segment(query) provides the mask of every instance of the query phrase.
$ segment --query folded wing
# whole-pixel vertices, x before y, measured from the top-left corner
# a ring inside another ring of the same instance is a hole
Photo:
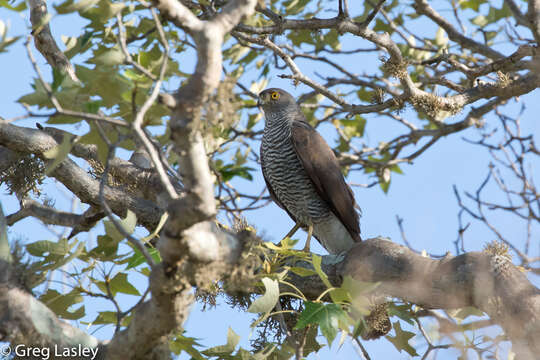
[[[319,196],[323,199],[334,214],[343,224],[351,236],[356,242],[361,241],[359,223],[359,216],[355,208],[356,203],[351,189],[346,183],[341,171],[338,161],[333,152],[326,142],[318,132],[306,122],[302,121],[293,121],[291,136],[295,151]]]

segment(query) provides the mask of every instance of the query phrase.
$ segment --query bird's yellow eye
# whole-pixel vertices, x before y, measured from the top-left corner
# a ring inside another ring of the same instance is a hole
[[[279,99],[280,95],[277,91],[275,91],[271,93],[271,97],[274,101],[275,100]]]

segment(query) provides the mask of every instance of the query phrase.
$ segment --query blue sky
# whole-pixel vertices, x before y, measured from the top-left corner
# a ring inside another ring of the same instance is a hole
[[[403,243],[394,216],[402,216],[408,239],[415,248],[435,254],[454,253],[458,227],[457,220],[458,206],[451,187],[455,185],[461,190],[475,191],[487,174],[490,158],[487,151],[463,141],[463,137],[470,139],[479,139],[479,130],[472,128],[440,140],[412,164],[402,166],[404,175],[393,174],[389,192],[385,195],[378,186],[370,188],[354,187],[355,196],[363,211],[361,226],[363,238],[386,236],[399,243]],[[226,343],[227,328],[231,326],[242,338],[241,346],[248,347],[250,334],[249,321],[254,317],[221,304],[216,310],[201,312],[200,305],[196,304],[185,326],[187,336],[199,338],[200,343],[210,346]],[[15,100],[30,91],[30,83],[35,76],[26,55],[22,39],[10,48],[8,53],[0,53],[0,66],[3,86],[0,86],[0,116],[7,118],[23,114],[24,110]],[[247,213],[247,219],[269,240],[278,241],[294,224],[274,203],[262,209]],[[539,95],[537,91],[519,98],[519,103],[512,99],[504,112],[510,115],[517,114],[522,102],[528,107],[522,117],[523,134],[533,134],[537,140],[540,131],[537,115],[540,111]],[[366,129],[366,142],[372,145],[391,138],[396,132],[394,122],[371,114]],[[507,237],[519,246],[525,240],[525,227],[513,218],[491,211],[489,217]],[[41,225],[26,218],[11,228],[10,236],[20,235],[29,241],[55,238]],[[473,222],[466,232],[465,251],[480,250],[495,237],[481,224]],[[383,340],[364,344],[373,359],[384,358],[407,359],[409,355],[397,353],[389,342]],[[51,25],[58,43],[60,35],[77,36],[80,23],[70,16],[53,17]],[[9,35],[25,35],[29,32],[27,13],[22,17],[0,8],[0,19],[11,25]],[[347,340],[340,350],[336,344],[329,350],[325,348],[308,359],[358,358],[353,345]],[[306,86],[293,87],[289,81],[276,76],[288,70],[274,70],[268,87],[281,87],[295,95],[309,91]],[[66,191],[56,189],[51,180],[44,189],[57,197],[56,206],[69,211],[72,205]],[[14,199],[6,195],[5,186],[0,186],[0,200],[5,214],[11,214],[19,207]],[[100,301],[91,301],[86,309],[88,320],[95,318],[95,311],[112,310],[110,304]],[[263,185],[261,173],[257,171],[253,182],[240,181],[236,183],[247,191],[259,191]],[[537,225],[534,229],[531,256],[540,256],[539,229]],[[378,66],[375,58],[362,59],[360,73]],[[370,183],[365,174],[355,172],[347,180],[353,183]],[[303,71],[311,77],[316,70],[310,63],[299,61]],[[440,352],[439,359],[454,359],[458,352],[452,350]],[[96,331],[96,337],[105,338],[111,336],[112,327]],[[124,295],[120,300],[127,309],[136,299]],[[95,235],[103,233],[98,229],[88,235],[88,244],[95,245]],[[37,119],[19,121],[15,124],[33,127]],[[488,187],[486,194],[500,200],[500,193]],[[487,116],[487,127],[499,125],[493,116]],[[312,251],[322,254],[324,250],[316,242],[312,242]],[[343,66],[359,66],[349,57],[344,60]],[[193,59],[182,62],[188,72],[193,65]],[[45,60],[35,52],[39,64],[46,70]],[[321,128],[327,141],[332,142],[332,134]],[[461,120],[470,107],[450,120]],[[538,180],[540,175],[538,163],[532,168]],[[304,234],[300,232],[295,236],[301,239],[299,246],[303,246]],[[431,25],[425,24],[424,31],[437,30]],[[362,13],[351,5],[351,15]],[[413,117],[412,111],[406,111],[403,115]],[[357,46],[366,45],[361,41]]]

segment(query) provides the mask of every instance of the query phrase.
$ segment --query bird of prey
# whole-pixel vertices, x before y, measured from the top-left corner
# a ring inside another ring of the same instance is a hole
[[[258,105],[264,111],[265,125],[261,147],[261,162],[263,175],[271,197],[276,204],[284,209],[295,222],[295,226],[287,236],[291,236],[300,227],[309,232],[304,250],[308,251],[312,234],[330,254],[339,254],[348,250],[357,242],[361,241],[359,223],[359,216],[355,208],[357,206],[352,191],[345,181],[334,153],[322,137],[306,120],[299,106],[291,95],[282,89],[270,88],[259,93]]]

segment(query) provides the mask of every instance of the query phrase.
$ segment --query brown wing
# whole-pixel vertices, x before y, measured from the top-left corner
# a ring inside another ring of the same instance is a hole
[[[355,241],[361,241],[359,223],[359,216],[355,209],[355,200],[352,191],[343,178],[338,161],[333,152],[319,133],[306,122],[302,121],[294,121],[292,125],[292,141],[297,155],[302,163],[318,194],[327,204],[333,212],[341,221]]]
[[[265,171],[265,165],[262,154],[260,157],[263,177],[265,181],[268,190],[271,198],[277,205],[286,211],[293,221],[297,222],[296,221],[295,217],[292,215],[280,201],[276,195],[271,185],[266,176]]]

